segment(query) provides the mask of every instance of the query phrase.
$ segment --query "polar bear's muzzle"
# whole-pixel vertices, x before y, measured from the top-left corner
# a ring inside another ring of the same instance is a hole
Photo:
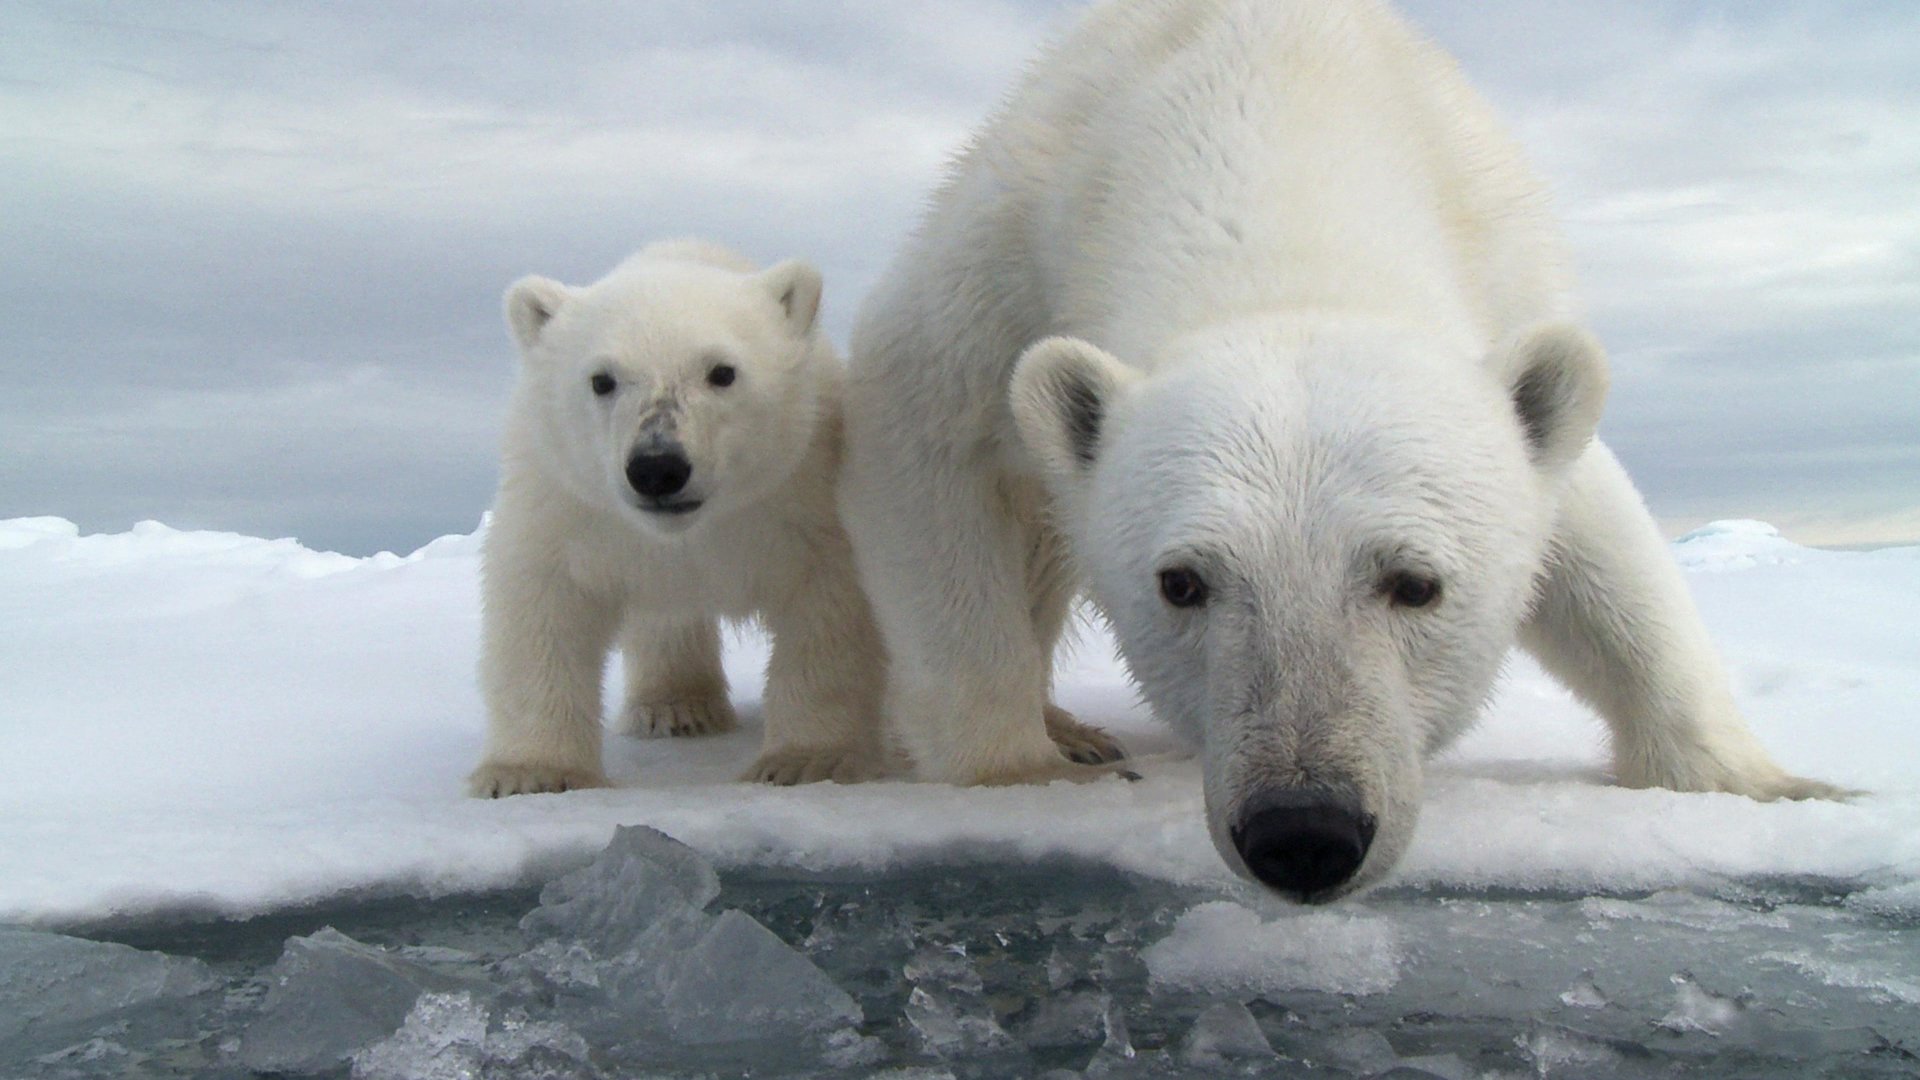
[[[1359,799],[1345,792],[1320,788],[1280,788],[1263,791],[1249,801],[1229,830],[1230,837],[1248,872],[1263,884],[1305,903],[1329,899],[1360,870],[1378,828],[1376,818],[1363,812]]]
[[[640,499],[640,509],[650,512],[677,515],[690,513],[703,505],[701,500],[688,494],[687,489],[694,470],[683,448],[678,443],[652,442],[630,455],[624,470],[628,485]]]

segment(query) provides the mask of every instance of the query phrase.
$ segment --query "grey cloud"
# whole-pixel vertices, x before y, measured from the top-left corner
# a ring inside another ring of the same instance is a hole
[[[714,235],[763,260],[804,254],[828,273],[827,326],[843,342],[857,303],[913,220],[946,157],[1075,4],[1060,1],[662,2],[546,5],[13,4],[0,15],[0,202],[9,208],[0,283],[0,515],[58,513],[100,530],[152,515],[173,524],[290,535],[351,551],[406,547],[473,523],[491,491],[495,429],[513,369],[497,303],[504,284],[527,271],[588,281],[648,238]],[[1464,60],[1557,187],[1595,320],[1615,355],[1618,388],[1605,429],[1663,514],[1767,512],[1820,523],[1920,506],[1915,373],[1920,362],[1920,216],[1910,194],[1920,163],[1920,10],[1900,3],[1469,3],[1411,0],[1408,11]]]

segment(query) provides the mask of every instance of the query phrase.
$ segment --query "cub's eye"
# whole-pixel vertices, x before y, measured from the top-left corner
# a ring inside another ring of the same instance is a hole
[[[1383,586],[1383,591],[1388,595],[1395,606],[1413,609],[1423,609],[1431,606],[1439,600],[1441,593],[1440,583],[1432,579],[1408,573],[1401,573],[1390,576]]]
[[[608,396],[615,391],[617,384],[613,376],[605,372],[599,372],[592,375],[589,380],[591,389],[596,396]]]
[[[1160,572],[1159,579],[1160,590],[1164,600],[1173,607],[1185,609],[1201,607],[1208,601],[1208,587],[1202,578],[1192,570],[1184,568],[1174,568]]]
[[[714,365],[707,374],[707,381],[712,387],[723,388],[733,385],[736,380],[738,371],[731,365],[722,363]]]

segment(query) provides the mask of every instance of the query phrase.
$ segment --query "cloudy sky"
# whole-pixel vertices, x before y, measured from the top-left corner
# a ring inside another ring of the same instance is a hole
[[[842,344],[860,298],[909,226],[944,160],[1045,38],[1080,5],[1059,0],[691,0],[519,5],[466,3],[12,0],[0,8],[0,517],[61,514],[93,532],[141,520],[282,536],[357,554],[472,529],[492,494],[495,438],[515,366],[498,311],[501,290],[524,272],[589,281],[649,238],[695,234],[722,239],[762,260],[804,254],[827,272],[827,326]],[[1765,517],[1806,542],[1920,540],[1920,5],[1906,0],[1407,0],[1402,8],[1453,51],[1509,120],[1558,194],[1596,328],[1614,352],[1616,390],[1603,428],[1670,529],[1724,516]]]

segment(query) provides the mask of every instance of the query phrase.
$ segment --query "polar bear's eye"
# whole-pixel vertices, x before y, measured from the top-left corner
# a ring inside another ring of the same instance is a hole
[[[1172,568],[1161,572],[1159,576],[1160,591],[1166,602],[1177,608],[1196,608],[1204,605],[1208,598],[1208,588],[1204,580],[1194,571],[1184,568]]]
[[[597,372],[590,377],[590,387],[595,395],[604,397],[613,393],[616,388],[616,380],[609,374],[605,372]]]
[[[732,365],[723,363],[712,366],[707,375],[707,380],[710,385],[717,388],[724,388],[732,385],[737,377],[737,371]]]
[[[1384,589],[1396,606],[1414,609],[1423,609],[1431,606],[1439,599],[1441,591],[1440,584],[1432,579],[1408,573],[1393,574],[1386,582]]]

